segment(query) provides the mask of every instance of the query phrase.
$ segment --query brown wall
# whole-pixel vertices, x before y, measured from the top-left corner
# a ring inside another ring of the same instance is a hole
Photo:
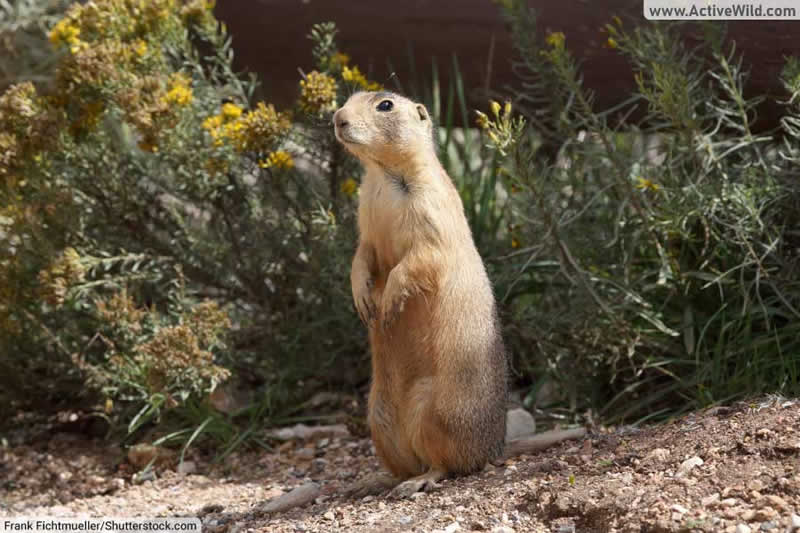
[[[311,46],[306,36],[313,23],[332,20],[340,27],[339,44],[364,70],[370,68],[373,80],[386,81],[393,69],[401,83],[412,78],[407,61],[410,42],[421,73],[430,74],[430,57],[436,57],[442,74],[448,69],[453,53],[458,54],[461,71],[473,89],[482,87],[490,70],[489,86],[497,90],[516,82],[510,63],[514,56],[509,37],[497,7],[489,0],[374,0],[370,1],[330,0],[219,0],[216,10],[219,18],[226,22],[233,36],[238,66],[258,72],[270,99],[281,105],[288,105],[297,93],[298,68],[312,70]],[[599,106],[609,105],[630,93],[632,76],[626,62],[615,52],[602,46],[607,36],[600,29],[617,14],[630,25],[642,20],[642,0],[538,0],[531,2],[539,14],[539,30],[565,32],[570,50],[582,59],[586,84],[596,91]],[[751,92],[782,92],[777,80],[786,55],[800,55],[800,22],[738,22],[730,23],[730,34],[752,68]],[[776,109],[763,109],[768,124],[774,122]],[[491,69],[487,68],[490,46],[494,41],[494,52]],[[485,106],[482,95],[474,100],[475,105]],[[394,69],[387,67],[386,58],[391,58]],[[387,86],[396,88],[391,81]]]

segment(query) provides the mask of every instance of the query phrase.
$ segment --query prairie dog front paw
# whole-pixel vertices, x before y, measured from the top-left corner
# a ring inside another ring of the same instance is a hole
[[[366,326],[370,327],[377,318],[377,307],[372,298],[372,289],[375,283],[369,278],[362,282],[354,284],[352,288],[354,305],[361,320]]]

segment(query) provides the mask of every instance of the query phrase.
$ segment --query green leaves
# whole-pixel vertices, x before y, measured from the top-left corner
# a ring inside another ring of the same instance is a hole
[[[518,348],[526,367],[576,391],[578,405],[607,405],[604,415],[615,420],[659,416],[745,395],[776,391],[797,395],[800,341],[794,335],[800,291],[795,275],[800,259],[789,251],[796,239],[791,228],[800,216],[796,199],[800,192],[793,168],[798,156],[798,61],[789,58],[782,77],[788,93],[782,140],[773,131],[755,132],[756,109],[768,96],[746,94],[747,68],[720,28],[705,28],[707,40],[695,49],[688,48],[674,24],[653,24],[627,29],[618,18],[606,26],[607,44],[630,60],[637,91],[612,109],[596,109],[569,49],[569,34],[530,35],[536,19],[513,2],[505,2],[523,69],[522,87],[513,94],[514,105],[528,120],[531,135],[543,143],[516,142],[506,151],[509,181],[519,191],[512,196],[511,213],[521,239],[536,244],[506,258],[518,271],[509,293],[514,328],[533,330],[525,337],[538,342],[541,356]],[[492,143],[504,145],[496,111],[480,117]],[[646,107],[645,117],[635,124],[608,117],[626,117]],[[561,267],[552,271],[536,266],[555,260]]]

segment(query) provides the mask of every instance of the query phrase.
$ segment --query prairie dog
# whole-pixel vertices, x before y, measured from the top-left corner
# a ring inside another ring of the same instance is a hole
[[[336,137],[362,164],[366,171],[360,188],[358,214],[359,244],[352,263],[351,286],[355,307],[369,331],[373,375],[368,402],[368,422],[378,458],[393,477],[375,481],[365,491],[396,485],[392,494],[403,497],[431,486],[449,474],[469,474],[483,468],[486,463],[503,456],[507,394],[507,363],[492,287],[472,237],[457,190],[437,158],[431,117],[424,106],[391,92],[357,92],[333,116]],[[546,435],[508,444],[513,454],[537,450],[561,440],[583,436],[583,430]]]

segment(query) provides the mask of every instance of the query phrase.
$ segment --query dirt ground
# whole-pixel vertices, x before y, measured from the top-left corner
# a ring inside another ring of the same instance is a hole
[[[621,428],[591,435],[582,442],[565,443],[535,456],[517,458],[500,467],[491,466],[478,475],[444,481],[438,489],[401,501],[378,497],[350,500],[339,495],[340,488],[380,468],[368,440],[340,434],[318,435],[305,441],[288,441],[273,452],[242,452],[216,464],[199,455],[190,455],[179,470],[174,457],[166,456],[154,479],[141,481],[126,452],[101,441],[59,432],[26,445],[8,445],[0,449],[0,515],[72,517],[97,516],[115,517],[200,516],[208,532],[389,532],[474,531],[513,532],[714,531],[743,533],[762,531],[800,531],[800,401],[771,398],[692,414],[663,425],[638,429]],[[281,513],[268,513],[259,507],[266,501],[314,481],[321,491],[313,503]]]

